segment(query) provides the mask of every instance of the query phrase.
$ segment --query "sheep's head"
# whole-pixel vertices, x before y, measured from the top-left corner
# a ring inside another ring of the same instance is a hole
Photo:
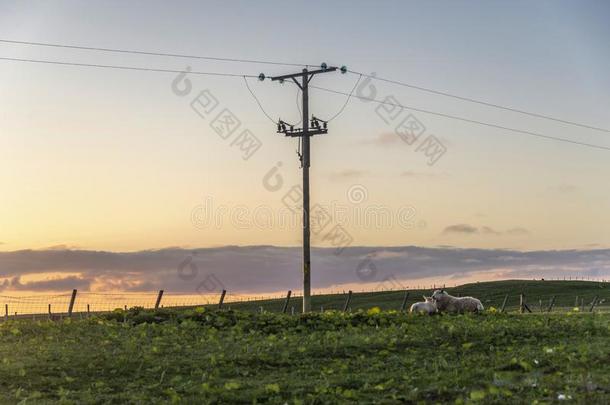
[[[440,301],[444,299],[444,298],[448,296],[448,293],[444,290],[440,289],[442,290],[435,290],[433,293],[431,298],[435,301]]]

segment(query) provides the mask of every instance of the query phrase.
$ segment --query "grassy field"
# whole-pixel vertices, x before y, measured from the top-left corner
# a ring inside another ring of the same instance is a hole
[[[506,295],[508,295],[506,309],[510,311],[518,310],[519,303],[519,294],[524,293],[529,306],[533,310],[539,311],[539,300],[543,300],[543,308],[547,308],[552,297],[555,296],[555,308],[571,309],[575,306],[577,296],[579,303],[582,299],[588,311],[589,305],[596,296],[601,300],[606,300],[598,307],[603,308],[610,304],[610,283],[587,281],[553,281],[507,280],[501,281],[474,283],[446,289],[450,294],[458,296],[470,295],[481,299],[485,307],[492,307],[500,308]],[[400,309],[404,296],[404,291],[354,293],[350,305],[351,310],[368,309],[375,306],[385,310]],[[312,299],[312,309],[317,312],[321,308],[325,310],[343,310],[346,299],[345,293],[344,294],[315,295]],[[265,311],[276,312],[281,311],[284,303],[282,299],[232,303],[226,305],[232,309],[253,311],[258,310],[262,307]],[[422,295],[431,295],[432,289],[423,290],[409,290],[408,306],[417,301],[422,301]],[[300,311],[300,297],[294,297],[289,306],[294,308],[296,313]]]
[[[483,403],[552,403],[564,400],[576,403],[610,404],[610,314],[569,311],[527,314],[487,312],[479,315],[412,316],[392,310],[381,310],[371,305],[368,310],[355,310],[350,313],[331,311],[294,316],[266,312],[205,309],[144,311],[136,309],[121,311],[90,319],[56,322],[11,321],[0,324],[0,402],[5,403],[260,403]],[[543,294],[561,294],[556,290]]]

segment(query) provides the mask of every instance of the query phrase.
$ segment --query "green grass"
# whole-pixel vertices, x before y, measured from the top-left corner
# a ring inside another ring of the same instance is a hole
[[[577,312],[572,310],[576,294],[589,303],[595,295],[606,298],[608,284],[587,282],[531,281],[510,281],[470,284],[449,290],[454,294],[479,296],[488,307],[499,306],[506,292],[511,295],[509,314],[490,311],[477,315],[412,316],[398,311],[404,292],[354,294],[351,312],[331,311],[296,316],[277,314],[282,300],[263,303],[276,312],[257,313],[260,302],[230,304],[234,310],[219,311],[207,308],[117,311],[89,319],[56,322],[19,320],[0,323],[0,403],[190,403],[288,403],[292,404],[351,403],[554,403],[562,396],[576,403],[610,404],[610,312]],[[552,313],[517,314],[515,310],[520,291],[526,293],[531,304],[535,297],[547,299],[554,295],[560,308]],[[314,305],[342,309],[344,295],[315,296]],[[413,298],[418,298],[421,292],[411,292]]]
[[[345,402],[420,403],[551,403],[562,394],[580,403],[610,403],[610,314],[564,313],[523,315],[490,313],[479,315],[440,316],[413,316],[393,311],[360,311],[348,314],[332,312],[295,316],[264,313],[198,310],[118,311],[103,318],[58,322],[9,321],[0,325],[0,402],[5,403],[45,403],[59,401],[66,403],[254,403],[341,403]]]

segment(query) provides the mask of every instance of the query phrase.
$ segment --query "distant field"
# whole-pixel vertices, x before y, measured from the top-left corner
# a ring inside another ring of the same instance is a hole
[[[543,308],[547,308],[552,297],[555,296],[555,307],[567,309],[575,306],[577,296],[579,302],[585,302],[585,310],[589,310],[589,305],[596,296],[601,301],[596,310],[603,310],[610,307],[610,283],[587,281],[546,281],[508,280],[501,281],[474,283],[446,289],[450,294],[463,296],[470,295],[481,299],[486,308],[492,307],[500,308],[506,295],[508,295],[506,309],[512,311],[517,310],[519,305],[519,294],[523,293],[530,308],[534,311],[539,311],[539,300],[543,300]],[[404,291],[393,291],[389,292],[376,292],[354,293],[350,305],[351,310],[366,309],[376,306],[384,310],[395,309],[400,309],[405,293]],[[315,295],[312,299],[312,309],[316,311],[333,309],[343,310],[346,299],[346,294],[330,294],[328,295]],[[266,311],[277,312],[282,309],[285,300],[279,299],[273,300],[261,300],[226,304],[233,309],[259,311],[261,307]],[[422,295],[431,295],[432,289],[423,290],[409,290],[408,306],[417,301],[422,301]],[[289,305],[289,312],[293,306],[296,313],[300,311],[301,297],[294,297]]]

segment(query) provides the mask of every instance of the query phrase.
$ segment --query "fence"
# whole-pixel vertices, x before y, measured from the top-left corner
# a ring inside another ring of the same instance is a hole
[[[52,295],[10,296],[0,295],[0,320],[5,320],[11,318],[39,318],[43,317],[60,318],[74,315],[81,316],[88,314],[108,312],[118,309],[127,309],[135,307],[140,307],[149,309],[167,307],[179,308],[183,307],[210,306],[218,305],[221,298],[223,304],[242,303],[279,299],[283,295],[249,296],[238,294],[230,294],[223,290],[217,293],[195,294],[186,294],[168,293],[162,290],[155,292],[133,293],[126,292],[112,293],[80,292],[74,289],[71,293]]]
[[[191,295],[168,293],[164,291],[139,293],[109,293],[79,292],[73,289],[72,293],[53,295],[13,296],[0,296],[0,311],[4,312],[0,319],[27,318],[48,318],[55,319],[74,316],[82,317],[86,315],[136,307],[141,307],[150,309],[163,307],[180,308],[204,306],[263,312],[280,312],[293,314],[301,312],[301,296],[295,295],[289,290],[286,295],[280,294],[272,296],[248,296],[228,293],[224,290],[217,293]],[[523,293],[500,294],[496,293],[492,296],[479,297],[486,308],[495,308],[498,312],[518,311],[522,313],[545,312],[578,308],[579,312],[588,312],[607,310],[608,300],[599,294],[592,296],[547,295],[536,297],[527,296]],[[381,309],[408,310],[411,304],[421,300],[421,294],[430,291],[420,290],[392,290],[381,292],[366,292],[356,293],[349,291],[336,294],[318,294],[312,296],[312,310],[317,311],[335,310],[344,311],[370,308],[378,305]]]

